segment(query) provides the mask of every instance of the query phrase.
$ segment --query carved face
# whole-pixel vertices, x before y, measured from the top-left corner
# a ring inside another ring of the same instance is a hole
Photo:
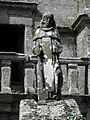
[[[41,26],[42,28],[46,28],[55,27],[55,23],[53,14],[47,13],[45,13],[42,18],[41,22]]]

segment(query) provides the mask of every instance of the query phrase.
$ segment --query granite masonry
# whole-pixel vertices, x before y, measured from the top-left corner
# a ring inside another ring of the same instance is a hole
[[[37,57],[33,55],[32,50],[33,44],[34,46],[33,39],[34,35],[38,25],[39,25],[43,12],[52,12],[54,16],[57,29],[58,29],[61,41],[61,45],[63,48],[62,52],[59,57],[59,60],[61,67],[63,75],[63,84],[61,90],[61,98],[63,102],[69,101],[76,105],[75,107],[77,108],[76,113],[78,112],[81,116],[81,114],[89,120],[90,120],[90,64],[90,8],[90,1],[88,0],[31,0],[0,0],[0,33],[1,37],[0,50],[0,88],[0,120],[21,120],[21,116],[25,113],[25,120],[27,120],[26,109],[28,113],[33,110],[35,114],[40,112],[40,110],[42,114],[42,108],[50,114],[51,114],[50,110],[52,106],[50,104],[54,104],[54,106],[60,102],[60,106],[57,105],[56,108],[62,106],[60,101],[55,101],[56,94],[52,98],[52,93],[48,90],[48,103],[44,99],[41,103],[45,105],[38,105],[37,104],[37,100],[39,104],[37,90],[37,61],[38,63]],[[26,104],[26,101],[30,101],[28,103],[32,103],[29,105],[36,108],[31,109],[28,104]],[[69,110],[73,109],[70,105]],[[46,107],[43,107],[47,104],[48,104]],[[38,111],[34,110],[38,108]],[[53,98],[53,103],[51,102]],[[18,108],[20,104],[20,109]],[[76,107],[79,106],[79,110],[78,107]],[[58,112],[59,115],[59,111]]]

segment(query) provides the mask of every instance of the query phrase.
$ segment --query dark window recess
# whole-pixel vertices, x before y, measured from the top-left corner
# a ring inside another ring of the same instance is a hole
[[[12,62],[11,65],[11,87],[13,90],[23,92],[24,90],[24,66],[23,62]],[[16,88],[16,86],[17,86],[17,87]]]
[[[0,51],[9,52],[14,52],[23,53],[24,51],[24,31],[25,27],[22,25],[0,25],[0,39],[1,37],[0,42]]]
[[[25,26],[21,25],[1,25],[0,23],[0,53],[1,51],[6,52],[11,52],[24,53],[24,34]],[[24,66],[22,61],[20,62],[11,62],[11,86],[12,90],[23,92],[24,72]]]

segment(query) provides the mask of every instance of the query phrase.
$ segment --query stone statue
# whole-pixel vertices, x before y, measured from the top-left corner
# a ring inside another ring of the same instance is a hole
[[[35,46],[33,48],[33,53],[37,56],[38,56],[37,74],[38,91],[41,93],[40,91],[43,91],[42,94],[47,90],[49,94],[50,91],[52,95],[52,93],[55,93],[59,94],[60,93],[56,90],[59,90],[61,87],[62,86],[58,84],[60,84],[62,80],[60,80],[60,78],[62,79],[62,73],[59,60],[58,57],[59,59],[59,55],[62,51],[62,48],[60,42],[60,37],[57,29],[56,26],[53,14],[49,13],[44,13],[46,14],[43,14],[40,24],[40,26],[38,26],[34,36],[34,39],[33,39]]]

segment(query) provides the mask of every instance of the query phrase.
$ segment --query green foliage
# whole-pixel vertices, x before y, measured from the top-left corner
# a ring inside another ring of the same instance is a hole
[[[82,116],[69,116],[65,117],[66,119],[64,120],[85,120],[87,119]],[[58,116],[55,116],[53,119],[52,117],[48,115],[49,116],[45,116],[45,120],[62,120],[62,118]]]
[[[87,119],[82,116],[69,116],[68,115],[67,120],[85,120]]]
[[[52,119],[48,114],[46,117],[45,115],[45,120],[52,120]]]

